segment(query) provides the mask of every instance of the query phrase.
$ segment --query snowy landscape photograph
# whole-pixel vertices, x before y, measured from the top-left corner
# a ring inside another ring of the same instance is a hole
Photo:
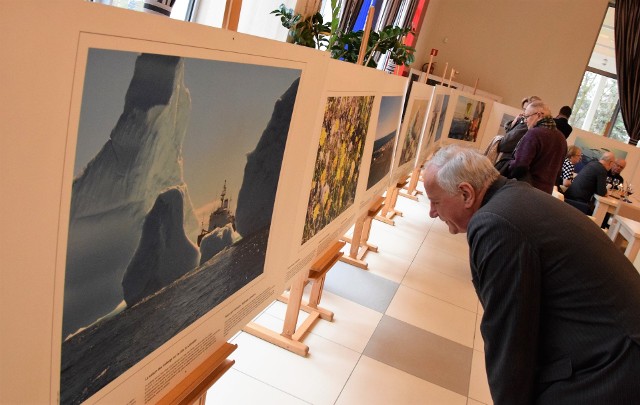
[[[389,173],[393,159],[393,155],[402,106],[403,96],[381,96],[380,109],[377,122],[375,139],[373,148],[367,185],[367,191],[375,185]]]
[[[411,111],[409,116],[409,120],[403,142],[398,167],[402,166],[411,160],[415,158],[424,122],[426,118],[428,103],[429,100],[415,99],[411,107]]]
[[[437,110],[439,111],[438,116],[435,136],[434,138],[434,142],[438,142],[441,138],[444,127],[444,121],[446,116],[449,99],[450,95],[443,95],[441,94],[436,96],[435,103],[434,111]]]
[[[90,48],[87,60],[75,156],[64,280],[60,397],[61,404],[76,404],[85,401],[158,348],[263,273],[278,182],[301,73],[300,69]]]

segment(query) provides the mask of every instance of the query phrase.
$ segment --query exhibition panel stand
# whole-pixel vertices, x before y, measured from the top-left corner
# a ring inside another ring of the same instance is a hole
[[[318,318],[329,321],[333,320],[333,312],[324,309],[319,306],[323,290],[324,282],[327,273],[342,255],[341,250],[346,243],[338,241],[334,244],[321,255],[316,260],[308,272],[300,272],[295,276],[288,295],[281,295],[278,300],[287,304],[287,309],[283,326],[282,332],[278,333],[256,323],[252,321],[244,327],[244,331],[278,346],[304,357],[308,354],[309,347],[301,341],[304,336],[313,326]],[[308,282],[312,284],[310,296],[307,303],[302,302],[305,286]],[[300,310],[307,312],[308,316],[300,327],[296,328]]]
[[[418,165],[412,172],[408,184],[406,187],[405,192],[400,191],[399,194],[404,197],[408,198],[415,201],[418,201],[418,195],[422,194],[422,192],[416,189],[418,182],[420,178],[420,174],[423,167],[422,165]]]
[[[350,247],[348,255],[343,255],[339,260],[363,269],[368,269],[368,264],[364,259],[366,255],[369,251],[378,252],[378,247],[368,241],[370,234],[372,221],[384,206],[384,197],[381,196],[376,199],[367,212],[356,221],[352,235],[343,237],[344,242],[350,243]]]
[[[393,226],[396,224],[392,219],[396,216],[403,216],[403,213],[395,208],[400,190],[406,186],[407,182],[408,176],[404,176],[402,179],[398,180],[398,182],[387,190],[385,202],[379,215],[376,216],[375,219]]]

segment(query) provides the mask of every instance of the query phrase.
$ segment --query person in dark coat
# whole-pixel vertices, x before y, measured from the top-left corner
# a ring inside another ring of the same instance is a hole
[[[484,311],[480,327],[484,341],[485,361],[491,395],[495,405],[567,404],[640,404],[640,274],[593,221],[565,203],[522,182],[503,178],[485,157],[475,150],[450,144],[439,151],[426,163],[423,175],[426,193],[430,203],[430,216],[445,221],[451,233],[467,233],[472,281]]]
[[[607,193],[606,183],[607,177],[607,171],[610,170],[615,160],[615,155],[611,152],[605,152],[598,161],[592,161],[582,168],[571,184],[564,193],[565,200],[577,201],[589,205],[589,211],[584,213],[590,214],[593,210],[593,198],[594,194],[605,196]]]
[[[527,131],[528,128],[523,118],[524,112],[527,106],[534,101],[541,101],[540,97],[536,96],[530,96],[522,100],[521,104],[523,112],[514,119],[505,125],[505,129],[506,133],[502,139],[498,147],[498,152],[503,155],[498,158],[511,155],[514,151],[519,142]]]
[[[561,170],[562,165],[567,152],[567,143],[562,133],[556,129],[554,121],[547,106],[541,101],[534,101],[527,106],[523,117],[528,129],[517,148],[515,152],[515,158],[510,163],[510,177],[526,181],[544,192],[551,194],[557,178]]]
[[[558,115],[554,119],[556,126],[564,135],[566,140],[569,137],[573,129],[571,125],[568,123],[568,119],[569,119],[572,113],[571,107],[567,106],[563,106],[560,110]]]

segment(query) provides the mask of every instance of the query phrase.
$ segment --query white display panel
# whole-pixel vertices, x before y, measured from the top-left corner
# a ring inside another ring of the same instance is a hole
[[[428,137],[432,139],[430,148],[433,149],[438,147],[442,144],[448,133],[453,114],[453,110],[450,106],[451,94],[452,90],[448,88],[440,86],[436,86],[432,95],[433,100],[430,107],[431,115],[430,119],[429,132],[433,131],[433,134]]]
[[[299,211],[297,198],[303,179],[301,170],[310,151],[307,137],[320,104],[328,54],[136,12],[77,1],[52,4],[19,3],[1,18],[13,45],[2,73],[14,79],[7,89],[10,119],[3,123],[3,161],[15,175],[2,183],[16,190],[15,199],[4,207],[3,227],[12,237],[2,258],[3,383],[0,402],[63,403],[143,403],[156,401],[283,291],[291,277],[286,270],[295,243],[289,225],[291,213]],[[230,238],[233,243],[201,265],[202,249],[197,247],[198,225],[206,221],[226,183],[236,222],[220,239]],[[197,278],[221,269],[228,262],[258,269],[251,274],[229,273],[229,278],[208,282]],[[92,263],[110,269],[109,261],[119,261],[108,280],[91,275]],[[165,275],[167,268],[182,267],[182,271],[167,278],[147,277],[149,272]],[[102,286],[109,290],[125,289],[123,306],[117,295],[103,296]],[[281,123],[283,105],[289,103],[288,131]],[[90,313],[62,326],[87,306]],[[258,249],[240,251],[242,241]],[[130,250],[122,259],[120,242]],[[270,161],[275,147],[281,157]],[[28,275],[11,269],[30,268]],[[73,261],[79,262],[79,270],[70,270]],[[113,281],[122,277],[125,287]],[[161,284],[149,291],[145,285]]]
[[[373,142],[367,142],[363,161],[363,165],[369,168],[366,184],[362,192],[361,206],[368,207],[372,204],[372,200],[376,197],[383,195],[390,184],[392,164],[397,147],[397,142],[400,131],[402,110],[405,89],[407,85],[407,79],[402,77],[388,75],[379,82],[378,93],[379,108],[374,109],[374,120],[372,124]]]
[[[425,131],[430,104],[433,96],[434,87],[423,83],[415,82],[414,81],[407,105],[406,113],[403,121],[394,159],[392,175],[392,183],[397,182],[400,178],[409,174],[414,168],[419,157],[420,147]]]
[[[290,265],[290,273],[294,274],[301,268],[309,268],[312,260],[339,239],[355,221],[360,212],[360,205],[368,178],[369,166],[364,162],[367,150],[371,150],[374,139],[372,124],[378,113],[376,109],[380,106],[377,87],[384,81],[396,79],[381,71],[336,60],[329,60],[327,77],[322,95],[322,103],[316,115],[315,123],[307,141],[311,146],[304,172],[307,183],[298,191],[299,205],[305,208],[296,214],[295,228],[298,244],[297,255]]]

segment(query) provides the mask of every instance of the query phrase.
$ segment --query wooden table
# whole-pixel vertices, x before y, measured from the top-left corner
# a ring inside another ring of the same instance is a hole
[[[608,196],[604,196],[594,195],[595,199],[595,207],[592,216],[597,224],[601,225],[607,212],[613,214],[616,210],[620,204],[620,199]],[[632,196],[628,196],[627,202],[632,203],[636,207],[640,207],[640,200],[634,195]]]
[[[620,200],[615,198],[604,196],[594,195],[595,199],[595,207],[592,215],[594,218],[594,222],[600,226],[604,220],[606,212],[613,213],[620,204]]]
[[[615,244],[619,236],[627,240],[628,244],[624,253],[633,264],[640,248],[640,222],[635,221],[624,217],[617,217],[617,223],[611,230],[610,228],[609,236]]]

